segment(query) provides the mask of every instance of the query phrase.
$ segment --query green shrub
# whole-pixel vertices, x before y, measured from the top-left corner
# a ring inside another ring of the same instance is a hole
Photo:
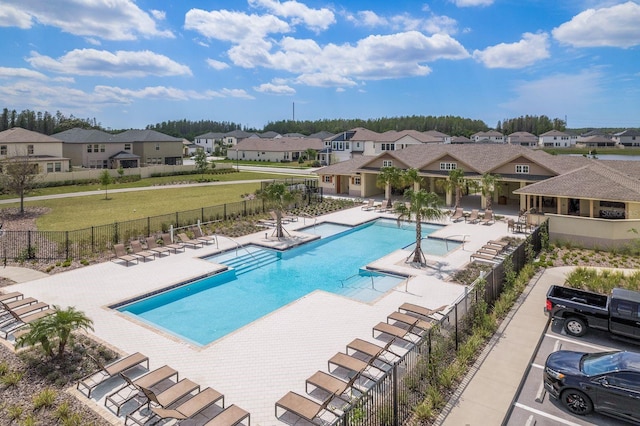
[[[433,409],[429,403],[425,401],[420,404],[414,408],[414,413],[417,419],[421,421],[427,421],[431,419],[434,415]]]
[[[8,420],[13,421],[17,420],[21,417],[24,410],[22,406],[16,405],[11,405],[7,408],[7,412]]]
[[[54,390],[49,388],[43,390],[34,397],[33,400],[34,410],[37,410],[41,408],[47,408],[52,407],[54,403],[58,393]]]
[[[19,383],[25,373],[21,372],[13,371],[15,372],[10,372],[3,374],[5,375],[0,376],[0,383],[1,383],[7,387],[15,386]]]

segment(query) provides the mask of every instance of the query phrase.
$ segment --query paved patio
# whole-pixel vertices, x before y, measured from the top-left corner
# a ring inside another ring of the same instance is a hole
[[[288,425],[274,415],[274,403],[290,390],[305,394],[305,380],[317,370],[326,370],[328,359],[356,337],[375,341],[371,336],[372,327],[405,301],[429,307],[451,304],[465,291],[464,286],[446,281],[450,274],[468,263],[470,255],[489,240],[509,235],[506,221],[499,221],[489,226],[462,222],[453,223],[446,219],[443,228],[431,236],[464,240],[464,244],[443,257],[426,254],[431,267],[415,268],[403,262],[410,253],[398,250],[373,263],[376,267],[414,276],[373,303],[363,303],[328,293],[316,291],[205,347],[195,347],[176,338],[148,327],[108,308],[112,304],[212,272],[217,266],[199,257],[235,247],[234,241],[219,238],[219,246],[211,245],[127,267],[123,264],[108,262],[6,287],[3,291],[20,291],[27,295],[55,305],[76,307],[94,320],[95,337],[124,353],[141,352],[149,356],[151,369],[167,364],[179,371],[181,378],[189,378],[204,387],[210,386],[224,394],[226,405],[235,404],[250,412],[252,425]],[[298,244],[312,237],[295,230],[313,224],[317,220],[300,218],[298,222],[285,225],[292,237],[278,241],[268,230],[236,239],[241,245],[254,241],[264,245]],[[382,214],[358,207],[324,216],[316,222],[327,221],[355,225],[379,216],[394,217],[390,214]],[[103,400],[105,392],[98,389],[90,402],[115,424],[123,421],[104,409]]]

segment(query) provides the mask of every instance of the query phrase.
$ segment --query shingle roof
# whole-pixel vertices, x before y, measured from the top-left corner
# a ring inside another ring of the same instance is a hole
[[[422,143],[441,143],[442,139],[435,136],[430,135],[414,130],[404,130],[402,131],[391,131],[385,132],[379,135],[377,141],[382,142],[395,142],[403,138],[408,136]]]
[[[224,133],[218,132],[207,132],[207,133],[200,135],[196,136],[195,139],[212,139],[217,140],[222,139],[225,135]]]
[[[181,142],[182,139],[174,137],[152,130],[138,130],[132,129],[117,134],[118,138],[125,142],[159,142],[170,141]]]
[[[377,157],[373,156],[354,156],[352,159],[340,162],[318,169],[315,173],[321,175],[337,175],[339,174],[344,175],[353,174],[364,165]]]
[[[14,127],[1,132],[0,133],[0,142],[11,143],[40,142],[46,142],[59,143],[62,141],[54,137],[48,136],[41,133],[36,132],[28,130],[18,127]]]
[[[283,138],[264,139],[258,138],[248,138],[241,140],[234,148],[228,149],[231,151],[239,150],[240,151],[254,151],[277,152],[300,151],[304,151],[307,149],[312,149],[319,150],[323,148],[324,144],[322,140],[317,138]]]
[[[113,143],[117,142],[121,144],[122,140],[118,136],[103,131],[91,129],[74,128],[54,134],[54,137],[63,141],[66,143]]]

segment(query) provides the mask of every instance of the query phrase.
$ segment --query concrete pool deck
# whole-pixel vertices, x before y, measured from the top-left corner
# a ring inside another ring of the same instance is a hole
[[[318,370],[326,371],[328,359],[356,337],[376,342],[371,336],[372,327],[405,302],[431,307],[452,304],[465,290],[464,286],[446,281],[449,275],[469,262],[469,256],[489,240],[520,235],[508,233],[506,221],[498,221],[490,226],[461,222],[453,223],[445,218],[443,228],[433,233],[431,237],[462,239],[465,235],[465,243],[444,257],[426,255],[431,267],[415,268],[403,262],[410,252],[397,251],[370,264],[381,269],[414,276],[370,305],[318,290],[204,347],[196,347],[167,334],[157,331],[113,310],[109,306],[186,280],[213,272],[217,266],[199,257],[236,247],[235,241],[219,238],[219,249],[214,244],[127,267],[120,263],[108,262],[5,287],[3,291],[18,291],[53,305],[74,306],[94,320],[94,336],[123,353],[141,352],[149,357],[152,370],[166,364],[180,372],[180,378],[189,378],[204,387],[210,386],[225,395],[225,406],[235,404],[250,412],[252,425],[289,425],[274,416],[274,403],[289,391],[305,394],[305,380]],[[356,208],[326,215],[317,220],[354,225],[379,217],[395,217],[390,214],[381,214]],[[256,242],[262,245],[280,246],[288,240],[270,237],[272,230],[268,230],[235,239],[240,244]],[[287,224],[291,242],[298,244],[314,237],[294,230],[315,224],[316,220],[300,218],[297,222]],[[109,420],[116,424],[123,421],[104,409],[104,392],[96,392],[91,400]]]

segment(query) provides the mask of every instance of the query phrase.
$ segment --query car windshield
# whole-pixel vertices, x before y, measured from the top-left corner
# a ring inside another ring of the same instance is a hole
[[[585,354],[581,360],[581,371],[588,376],[603,374],[617,371],[623,368],[625,364],[622,356],[623,352],[603,352],[605,353]]]

